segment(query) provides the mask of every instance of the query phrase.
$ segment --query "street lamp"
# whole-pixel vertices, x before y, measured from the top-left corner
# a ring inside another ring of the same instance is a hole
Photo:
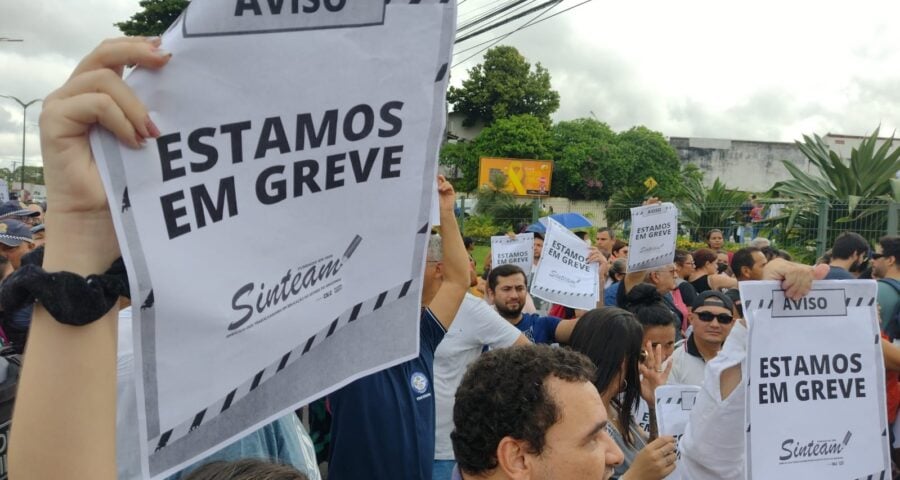
[[[0,95],[0,97],[11,99],[17,102],[23,108],[23,129],[22,152],[22,163],[21,186],[22,193],[24,196],[25,170],[25,159],[26,137],[26,116],[28,107],[35,103],[42,101],[40,98],[32,100],[26,103],[14,96],[8,95]]]
[[[11,42],[23,42],[23,40],[22,39],[18,39],[6,37],[0,37],[0,41]]]

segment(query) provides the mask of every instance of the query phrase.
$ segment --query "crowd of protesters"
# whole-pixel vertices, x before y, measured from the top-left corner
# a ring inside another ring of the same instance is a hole
[[[900,237],[884,237],[873,248],[862,236],[846,232],[834,242],[829,262],[811,266],[792,262],[762,239],[735,251],[724,251],[722,231],[709,231],[707,248],[676,252],[673,263],[645,272],[626,272],[628,246],[611,227],[598,230],[587,260],[596,264],[604,291],[596,308],[584,311],[543,304],[528,293],[531,279],[516,265],[492,265],[479,275],[454,216],[455,192],[446,179],[437,178],[441,224],[429,242],[419,320],[419,355],[411,360],[361,378],[329,394],[325,403],[330,418],[327,469],[321,469],[309,433],[292,412],[172,477],[188,479],[519,479],[580,478],[663,479],[680,464],[691,479],[736,479],[745,477],[743,414],[745,394],[742,379],[747,336],[737,283],[765,279],[781,281],[788,297],[799,298],[809,291],[815,279],[878,278],[878,304],[886,339],[883,343],[886,369],[900,372],[900,353],[889,341],[900,335],[900,326],[895,324],[900,303]],[[106,197],[87,139],[90,128],[99,123],[134,148],[159,134],[143,105],[117,75],[126,64],[162,69],[170,57],[155,39],[129,38],[105,42],[81,62],[66,84],[46,98],[40,122],[49,207],[29,208],[15,201],[0,205],[0,247],[2,274],[17,289],[39,288],[38,301],[2,313],[2,341],[24,356],[9,447],[9,464],[14,479],[102,479],[139,478],[137,419],[135,409],[130,303],[125,297],[74,297],[85,276],[107,273],[121,255]],[[655,388],[666,383],[698,385],[702,389],[677,456],[675,438],[657,433],[653,419]],[[887,409],[892,422],[900,405],[900,386],[895,375],[889,375]],[[645,427],[634,415],[643,405],[651,419]],[[534,258],[539,263],[543,238],[536,235]],[[0,290],[0,303],[7,304],[6,287]]]

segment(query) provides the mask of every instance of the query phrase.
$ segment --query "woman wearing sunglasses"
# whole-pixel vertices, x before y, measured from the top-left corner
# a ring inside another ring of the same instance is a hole
[[[715,290],[710,290],[700,294],[692,305],[693,310],[689,317],[693,331],[672,356],[672,369],[668,380],[668,384],[703,385],[705,365],[717,355],[734,324],[734,315],[733,302],[724,294]]]

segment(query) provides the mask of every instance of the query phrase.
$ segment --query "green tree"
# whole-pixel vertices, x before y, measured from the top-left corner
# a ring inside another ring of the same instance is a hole
[[[458,142],[456,143],[445,143],[441,148],[439,155],[439,160],[440,164],[448,169],[451,179],[456,190],[462,192],[469,192],[474,190],[477,186],[478,168],[478,159],[474,143],[470,142]]]
[[[554,168],[551,189],[551,195],[577,199],[588,199],[603,198],[603,188],[608,180],[609,171],[607,167],[613,163],[616,146],[616,135],[606,124],[593,119],[582,118],[574,120],[559,122],[551,128]]]
[[[546,124],[536,117],[532,115],[525,114],[497,120],[492,126],[484,129],[474,141],[475,150],[479,157],[504,157],[524,159],[552,159],[552,138]]]
[[[559,108],[559,93],[552,89],[549,72],[538,63],[533,68],[515,47],[507,46],[498,46],[487,51],[484,56],[484,62],[469,70],[467,79],[463,81],[462,88],[450,87],[447,100],[453,105],[455,111],[466,115],[464,125],[470,126],[482,121],[487,127],[500,119],[525,114],[532,115],[549,127],[550,115]]]
[[[43,167],[33,166],[25,166],[25,175],[24,179],[25,183],[44,185]],[[22,168],[20,165],[12,172],[10,185],[19,184],[22,180]]]
[[[459,191],[471,192],[478,187],[479,159],[483,157],[504,157],[526,159],[552,159],[552,139],[546,124],[531,115],[519,115],[513,117],[501,119],[483,130],[472,142],[448,143],[443,146],[439,156],[440,164],[451,169],[455,174],[457,179],[454,185]]]
[[[621,188],[642,184],[649,177],[653,177],[662,188],[673,190],[681,184],[682,180],[680,176],[681,166],[677,153],[661,133],[653,131],[643,126],[637,126],[616,135],[616,153],[611,163],[603,167],[609,171],[607,185],[608,191],[614,192]]]
[[[129,20],[115,24],[126,36],[158,36],[165,32],[187,6],[190,0],[142,0],[138,3],[143,10],[133,15]]]
[[[0,168],[0,179],[1,179],[7,182],[7,184],[11,184],[13,180],[13,171],[7,168]]]

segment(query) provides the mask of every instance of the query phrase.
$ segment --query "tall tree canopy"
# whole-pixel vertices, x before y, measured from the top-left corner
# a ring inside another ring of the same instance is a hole
[[[482,121],[487,127],[499,119],[525,114],[532,115],[549,126],[551,114],[559,108],[560,98],[558,93],[551,88],[550,73],[538,63],[533,68],[515,47],[508,46],[498,46],[487,51],[484,56],[484,62],[470,69],[468,78],[464,80],[461,88],[449,87],[448,100],[453,106],[455,111],[467,115],[463,125],[470,126]]]
[[[129,20],[115,24],[126,36],[158,36],[165,32],[187,6],[190,0],[142,0],[138,3],[143,10],[133,15]]]

